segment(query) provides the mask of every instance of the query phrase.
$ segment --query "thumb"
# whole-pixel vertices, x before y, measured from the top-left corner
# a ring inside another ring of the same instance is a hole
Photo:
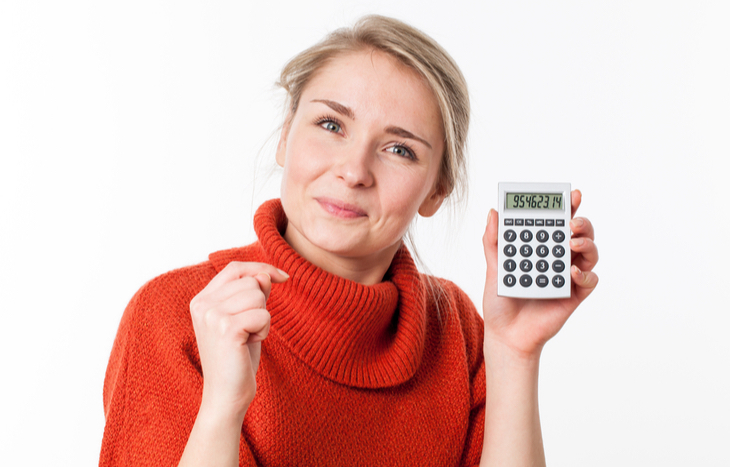
[[[487,273],[486,277],[487,281],[485,291],[492,286],[496,287],[497,261],[498,257],[497,246],[499,219],[499,215],[494,209],[490,209],[487,219],[487,223],[482,240],[483,240],[484,253],[487,264]]]
[[[499,217],[498,213],[494,209],[490,209],[487,218],[487,223],[482,240],[483,240],[484,252],[488,267],[495,265],[497,260],[497,244]]]

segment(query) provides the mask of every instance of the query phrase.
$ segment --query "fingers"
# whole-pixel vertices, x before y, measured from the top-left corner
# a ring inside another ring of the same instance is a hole
[[[243,277],[239,279],[224,283],[217,288],[206,287],[199,295],[195,297],[191,303],[192,306],[198,305],[199,306],[203,303],[207,303],[211,305],[228,301],[235,303],[244,308],[265,308],[267,298],[267,292],[263,289],[256,277]],[[248,295],[248,299],[244,297]]]
[[[223,302],[245,290],[260,290],[263,294],[263,302],[241,303],[241,306],[257,308],[264,308],[270,292],[272,283],[280,283],[286,281],[289,276],[284,272],[271,265],[263,263],[237,262],[231,262],[212,279],[208,284],[191,302],[191,309],[201,306],[200,302],[215,303]],[[250,297],[251,301],[256,297]]]
[[[289,276],[284,272],[271,265],[264,263],[244,262],[232,261],[225,268],[212,279],[206,288],[216,289],[225,283],[244,277],[252,277],[260,273],[264,273],[268,275],[273,283],[281,283],[287,280]]]
[[[587,237],[594,240],[594,229],[592,224],[587,218],[579,217],[575,217],[570,222],[570,228],[573,233],[573,237]]]
[[[574,295],[581,303],[594,290],[598,283],[598,277],[595,273],[588,271],[583,271],[574,264],[571,268],[571,277],[574,288]]]
[[[268,298],[271,290],[272,280],[271,276],[268,273],[262,272],[257,274],[254,277],[258,284],[260,289],[263,293],[265,298],[264,303]]]
[[[268,335],[270,328],[270,315],[266,309],[255,309],[249,310],[245,313],[232,317],[232,324],[234,328],[244,339],[242,343],[254,343],[263,341]]]
[[[584,271],[591,271],[597,263],[599,257],[597,248],[594,242],[589,238],[578,237],[570,240],[570,248],[573,254],[572,263]]]
[[[580,205],[582,201],[582,193],[578,190],[573,190],[571,193],[571,202],[572,212],[571,217],[574,217],[576,212]]]

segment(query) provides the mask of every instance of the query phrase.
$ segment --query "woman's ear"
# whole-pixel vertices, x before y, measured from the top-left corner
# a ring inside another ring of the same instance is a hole
[[[434,215],[438,210],[443,202],[446,196],[443,188],[440,184],[434,188],[432,192],[423,202],[419,208],[418,212],[421,216],[426,217],[430,217]]]
[[[279,166],[283,168],[285,163],[286,155],[286,142],[291,124],[292,117],[291,113],[288,113],[281,130],[276,152],[276,161]]]

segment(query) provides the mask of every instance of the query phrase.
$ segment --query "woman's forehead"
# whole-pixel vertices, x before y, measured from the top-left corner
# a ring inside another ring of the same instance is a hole
[[[338,55],[325,64],[311,79],[303,91],[299,105],[325,100],[335,102],[352,110],[355,118],[362,117],[381,118],[386,117],[403,119],[419,126],[425,124],[421,120],[431,121],[435,119],[440,127],[441,116],[437,100],[426,80],[416,71],[385,52],[368,50]]]

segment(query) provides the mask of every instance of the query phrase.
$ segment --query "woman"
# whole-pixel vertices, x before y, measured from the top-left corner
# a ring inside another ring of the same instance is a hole
[[[402,240],[415,215],[433,216],[446,197],[463,185],[464,148],[469,112],[465,81],[454,62],[432,39],[398,21],[376,16],[363,18],[350,30],[339,30],[292,60],[284,69],[279,83],[289,92],[289,108],[275,157],[283,169],[281,199],[262,204],[253,220],[259,241],[246,247],[214,253],[207,262],[163,275],[147,284],[132,299],[121,322],[106,377],[104,398],[107,419],[100,464],[107,465],[531,465],[544,464],[537,403],[537,376],[541,349],[598,283],[592,270],[598,258],[591,225],[585,218],[572,220],[572,298],[546,301],[496,297],[497,213],[490,211],[483,242],[488,268],[483,302],[484,322],[464,293],[451,283],[419,274]],[[580,193],[572,193],[573,212],[580,205]]]

